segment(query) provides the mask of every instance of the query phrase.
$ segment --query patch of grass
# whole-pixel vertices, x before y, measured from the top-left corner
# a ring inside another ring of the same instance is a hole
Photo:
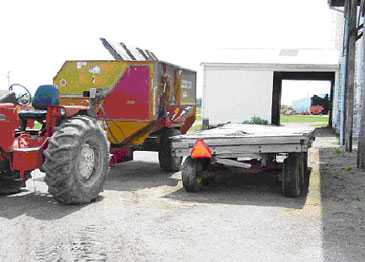
[[[201,107],[197,107],[196,110],[196,117],[195,121],[193,125],[189,130],[188,133],[190,133],[198,131],[202,129],[202,124],[201,111]]]
[[[291,123],[312,123],[309,125],[316,128],[325,127],[328,125],[329,117],[328,115],[281,115],[281,116],[280,120],[282,124]]]
[[[322,123],[318,124],[310,124],[311,127],[318,128],[326,127],[327,126],[327,122],[326,124],[320,124]]]
[[[327,124],[329,119],[329,116],[327,115],[281,115],[280,120],[283,123],[295,123],[299,122],[316,123]]]
[[[201,122],[195,122],[193,126],[189,129],[188,133],[192,133],[198,131],[202,129],[202,125]]]
[[[342,156],[343,154],[343,152],[341,148],[335,148],[335,152],[336,156]]]
[[[250,124],[263,125],[267,125],[268,123],[269,122],[257,116],[253,116],[253,117],[250,118],[252,119],[243,122],[243,124]]]
[[[349,166],[345,168],[345,171],[349,172],[352,171],[353,168],[350,166]]]
[[[201,107],[196,107],[196,119],[201,119]]]

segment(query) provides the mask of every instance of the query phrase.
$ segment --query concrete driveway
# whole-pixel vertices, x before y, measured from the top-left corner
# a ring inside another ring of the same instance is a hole
[[[105,190],[96,202],[85,206],[64,206],[57,203],[47,193],[42,174],[35,174],[24,192],[12,196],[0,197],[0,261],[365,261],[365,196],[364,192],[365,184],[364,173],[355,170],[355,154],[343,154],[336,147],[336,138],[327,133],[320,135],[310,153],[310,164],[312,168],[308,195],[297,199],[283,198],[274,175],[267,174],[255,175],[245,175],[240,171],[221,170],[216,172],[225,175],[197,194],[186,193],[181,186],[180,173],[165,173],[160,170],[156,153],[140,152],[135,154],[135,161],[125,163],[113,168],[106,182]]]

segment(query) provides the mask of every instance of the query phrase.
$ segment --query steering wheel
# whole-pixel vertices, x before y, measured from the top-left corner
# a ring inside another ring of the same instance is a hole
[[[24,86],[20,84],[16,83],[11,85],[10,84],[9,91],[14,92],[16,99],[16,100],[18,104],[23,106],[30,105],[32,100],[32,96],[29,90]]]

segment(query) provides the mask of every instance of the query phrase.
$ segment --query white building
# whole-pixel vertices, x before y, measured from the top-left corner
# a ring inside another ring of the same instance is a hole
[[[203,103],[202,116],[204,125],[215,125],[227,122],[243,122],[254,116],[264,119],[269,123],[276,124],[280,123],[280,108],[281,86],[282,80],[313,80],[330,81],[332,84],[332,90],[331,94],[334,101],[338,97],[336,85],[338,78],[338,50],[318,49],[288,49],[284,50],[266,49],[257,50],[245,49],[230,49],[219,52],[220,56],[202,63],[203,69]],[[334,128],[337,128],[338,117],[336,103],[334,103],[333,114],[331,122]]]

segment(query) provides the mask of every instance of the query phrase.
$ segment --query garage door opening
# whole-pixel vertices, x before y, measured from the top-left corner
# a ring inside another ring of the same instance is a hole
[[[280,112],[280,125],[306,125],[316,127],[325,127],[329,125],[330,99],[331,82],[327,81],[310,81],[288,80],[283,80],[282,85],[282,90]]]
[[[272,123],[276,125],[303,125],[317,127],[332,126],[332,110],[333,91],[335,75],[333,72],[275,72],[274,75],[272,113]]]

